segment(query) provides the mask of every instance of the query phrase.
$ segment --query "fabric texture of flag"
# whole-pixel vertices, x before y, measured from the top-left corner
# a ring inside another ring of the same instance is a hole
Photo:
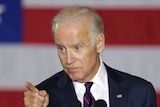
[[[23,85],[25,81],[29,81],[36,85],[45,79],[49,77],[62,69],[57,53],[56,48],[54,44],[53,37],[51,30],[51,23],[53,18],[61,8],[74,5],[86,5],[91,7],[95,9],[101,16],[104,22],[105,28],[106,43],[106,47],[104,51],[101,55],[104,61],[110,66],[114,68],[143,78],[151,82],[154,86],[156,90],[157,96],[157,103],[160,107],[160,65],[159,67],[160,61],[160,1],[156,0],[152,0],[148,1],[144,0],[123,0],[120,2],[117,0],[111,1],[113,0],[86,0],[88,1],[82,0],[77,1],[67,0],[69,1],[61,0],[14,0],[16,1],[8,0],[0,0],[0,107],[23,107],[23,93],[25,89],[24,85]],[[116,97],[120,98],[121,94]]]

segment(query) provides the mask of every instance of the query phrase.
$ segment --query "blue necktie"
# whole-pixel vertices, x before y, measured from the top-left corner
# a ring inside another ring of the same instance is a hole
[[[93,82],[87,82],[85,83],[86,91],[84,95],[84,107],[94,107],[95,101],[94,97],[93,96],[90,91],[91,85],[92,87]]]

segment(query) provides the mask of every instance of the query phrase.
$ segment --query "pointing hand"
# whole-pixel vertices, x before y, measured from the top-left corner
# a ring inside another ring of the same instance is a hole
[[[25,82],[24,85],[27,89],[24,93],[24,103],[25,107],[47,107],[47,106],[49,102],[49,97],[48,93],[44,90],[39,90],[29,82]]]

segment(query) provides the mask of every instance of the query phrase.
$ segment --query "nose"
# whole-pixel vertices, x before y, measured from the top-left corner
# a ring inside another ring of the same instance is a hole
[[[66,64],[72,64],[74,61],[74,57],[72,52],[71,51],[67,51],[66,54]]]

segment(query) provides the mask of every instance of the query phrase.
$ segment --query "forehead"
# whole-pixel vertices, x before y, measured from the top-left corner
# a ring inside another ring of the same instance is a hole
[[[85,41],[90,39],[89,29],[88,24],[88,20],[84,19],[82,19],[73,23],[63,24],[57,25],[57,27],[55,31],[55,42],[58,43],[68,43],[66,44],[80,42]]]

